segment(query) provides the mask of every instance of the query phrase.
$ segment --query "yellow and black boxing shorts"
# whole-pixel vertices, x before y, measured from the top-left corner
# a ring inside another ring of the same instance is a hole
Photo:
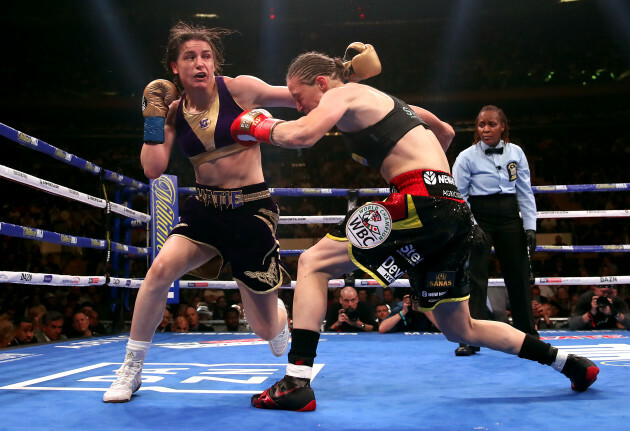
[[[217,278],[224,264],[231,263],[233,279],[243,282],[253,293],[266,293],[290,283],[290,276],[280,264],[279,243],[276,237],[276,231],[279,218],[279,209],[272,199],[265,182],[236,189],[225,189],[197,184],[197,195],[188,198],[181,212],[180,223],[175,226],[170,234],[184,237],[199,245],[216,251],[219,255],[189,273],[202,278],[211,279]]]
[[[413,299],[418,302],[421,310],[430,311],[440,302],[465,300],[470,296],[466,269],[472,235],[472,219],[470,211],[458,190],[451,175],[445,172],[428,170],[417,170],[405,173],[391,180],[392,192],[384,201],[369,202],[349,212],[344,220],[330,230],[326,237],[338,241],[348,241],[348,251],[351,259],[356,265],[374,278],[383,286],[387,286],[407,273],[413,292]]]

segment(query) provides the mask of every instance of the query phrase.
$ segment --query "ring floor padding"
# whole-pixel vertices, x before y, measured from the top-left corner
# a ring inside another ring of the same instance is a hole
[[[228,430],[240,431],[251,430],[528,430],[604,429],[610,431],[630,429],[630,409],[627,402],[630,377],[630,331],[581,332],[561,331],[541,331],[542,337],[558,348],[590,357],[602,369],[596,383],[585,393],[571,391],[569,380],[551,368],[506,354],[485,349],[472,357],[455,357],[454,350],[458,346],[435,333],[385,334],[372,333],[350,334],[322,333],[312,384],[317,398],[317,411],[306,413],[260,410],[250,406],[250,396],[265,389],[285,374],[286,356],[277,358],[272,355],[267,343],[248,333],[156,333],[144,367],[142,386],[129,403],[104,404],[102,398],[123,358],[127,334],[0,350],[0,396],[3,414],[0,420],[0,430]]]

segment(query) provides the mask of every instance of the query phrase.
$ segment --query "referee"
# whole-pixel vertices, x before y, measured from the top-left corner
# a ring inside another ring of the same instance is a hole
[[[494,246],[507,289],[513,325],[523,332],[539,337],[535,327],[529,286],[530,270],[529,255],[536,249],[536,204],[531,186],[529,165],[522,149],[517,144],[509,143],[508,122],[503,111],[495,106],[483,106],[477,117],[473,145],[460,153],[453,166],[453,176],[462,195],[467,200],[477,224],[484,232],[485,252],[471,252],[469,273],[471,289],[469,304],[472,317],[476,319],[488,319],[486,304],[488,285],[490,249]],[[461,344],[455,351],[457,356],[470,356],[480,348]]]

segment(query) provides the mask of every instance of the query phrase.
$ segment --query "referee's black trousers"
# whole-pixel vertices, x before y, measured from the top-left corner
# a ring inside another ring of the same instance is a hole
[[[490,241],[484,253],[471,252],[469,272],[471,292],[469,304],[471,316],[476,319],[488,319],[488,315],[486,303],[488,286],[490,250],[493,244],[495,251],[507,289],[512,319],[514,327],[524,332],[538,337],[538,333],[535,328],[529,279],[529,260],[527,254],[527,244],[522,220],[519,214],[518,202],[514,194],[497,194],[485,196],[469,196],[468,201],[475,219]]]

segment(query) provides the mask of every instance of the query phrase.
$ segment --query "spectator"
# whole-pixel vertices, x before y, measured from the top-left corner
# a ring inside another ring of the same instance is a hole
[[[72,338],[93,337],[91,336],[100,335],[95,333],[89,328],[89,317],[83,312],[79,311],[73,315],[73,321],[72,332],[68,335]]]
[[[171,332],[180,332],[185,333],[189,332],[189,325],[188,321],[185,317],[181,316],[177,316],[174,320],[171,326]]]
[[[389,306],[392,310],[396,307],[399,301],[396,298],[393,291],[391,287],[385,287],[387,288],[383,288],[383,302]]]
[[[377,325],[371,309],[366,303],[360,303],[357,292],[353,286],[346,286],[341,290],[341,294],[339,302],[329,307],[326,317],[326,330],[334,330],[342,332],[370,332],[376,329]]]
[[[64,321],[63,316],[60,312],[53,310],[45,313],[42,318],[42,330],[35,330],[34,336],[38,343],[42,343],[47,342],[63,340],[67,339],[67,337],[63,332],[62,334]]]
[[[572,330],[588,330],[611,329],[623,328],[630,329],[630,316],[627,303],[621,299],[617,297],[617,287],[614,285],[604,285],[596,287],[592,290],[581,295],[576,306],[575,313],[569,320],[569,328]]]
[[[170,310],[166,307],[165,306],[164,314],[162,319],[160,323],[156,329],[156,332],[170,332],[170,327],[172,323],[171,320],[171,315]]]
[[[13,346],[17,346],[31,344],[35,343],[34,336],[34,328],[33,319],[29,317],[21,317],[16,320],[16,332],[14,337],[10,345]]]
[[[225,310],[224,317],[224,321],[226,328],[226,332],[241,332],[240,321],[240,312],[237,308],[230,307]]]
[[[376,316],[376,321],[379,325],[379,331],[380,329],[380,324],[386,319],[390,316],[391,312],[390,306],[384,303],[381,303],[376,306],[375,314]]]
[[[213,317],[214,319],[219,320],[224,319],[225,313],[228,307],[227,306],[227,302],[225,296],[219,296],[216,300],[213,312]]]
[[[549,302],[541,303],[537,301],[532,301],[532,307],[534,312],[536,328],[537,330],[544,329],[557,329],[559,325],[554,321],[551,320],[552,314],[552,307]]]
[[[10,346],[11,343],[15,336],[16,330],[15,326],[6,318],[2,318],[0,321],[0,348],[4,348]]]
[[[197,309],[191,305],[186,308],[186,317],[188,321],[189,325],[189,332],[214,332],[214,327],[200,323],[199,319],[199,315]]]
[[[434,332],[438,330],[433,318],[432,312],[423,313],[412,309],[412,302],[409,295],[405,295],[402,302],[402,306],[398,308],[386,319],[379,324],[379,333],[385,333],[419,331],[429,331]]]

